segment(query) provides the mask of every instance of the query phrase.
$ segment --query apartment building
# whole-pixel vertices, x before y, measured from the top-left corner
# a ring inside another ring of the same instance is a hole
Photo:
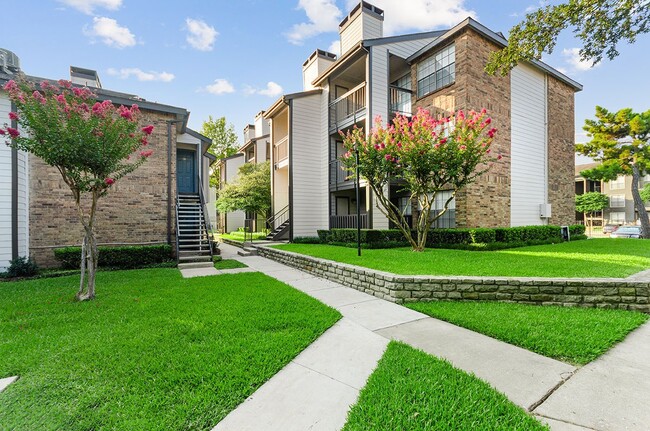
[[[289,225],[284,238],[315,235],[317,229],[357,226],[355,182],[340,166],[339,159],[344,152],[339,133],[355,126],[365,128],[379,115],[385,123],[397,114],[408,115],[420,106],[439,115],[448,115],[459,109],[488,109],[499,132],[493,148],[504,157],[492,170],[457,195],[446,217],[437,227],[489,227],[571,223],[574,219],[574,93],[582,89],[581,85],[544,63],[537,61],[517,66],[507,77],[485,75],[483,70],[490,53],[506,45],[506,39],[470,18],[447,30],[383,37],[384,11],[366,2],[359,2],[339,24],[341,56],[316,49],[303,64],[303,91],[283,96],[267,110],[265,116],[270,122],[273,212],[287,215],[278,219]],[[360,181],[361,228],[387,229],[390,223],[377,208],[372,192]],[[408,214],[413,209],[406,193],[396,184],[389,187],[390,198]],[[442,190],[436,210],[440,209],[445,196]]]

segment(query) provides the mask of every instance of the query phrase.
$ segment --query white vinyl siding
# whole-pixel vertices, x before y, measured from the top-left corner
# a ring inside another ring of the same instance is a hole
[[[382,45],[381,46],[389,50],[390,53],[398,56],[405,59],[407,58],[437,38],[429,37],[415,40],[411,40],[407,41],[390,43]]]
[[[340,40],[341,56],[345,54],[349,50],[362,40],[363,36],[363,28],[362,17],[360,13],[345,27],[343,31],[340,35]]]
[[[368,121],[373,126],[375,117],[380,115],[385,125],[388,121],[388,96],[389,80],[388,73],[388,52],[386,48],[382,46],[371,47],[371,64],[370,91],[366,93],[369,99],[370,112],[369,110]],[[387,229],[389,226],[389,222],[386,216],[374,205],[376,201],[373,196],[372,223],[373,229]]]
[[[545,224],[546,219],[540,218],[540,204],[547,204],[547,149],[546,126],[546,89],[545,76],[528,65],[519,65],[511,72],[511,226],[536,225]]]
[[[383,22],[375,16],[368,14],[362,14],[363,26],[363,40],[379,38],[383,36]]]
[[[316,236],[318,229],[328,229],[327,208],[328,189],[325,165],[327,158],[322,158],[323,148],[323,142],[322,135],[326,134],[325,130],[320,127],[323,122],[321,111],[321,94],[316,94],[291,100],[291,136],[290,140],[291,150],[291,162],[290,167],[292,179],[292,229],[294,237],[303,236]]]

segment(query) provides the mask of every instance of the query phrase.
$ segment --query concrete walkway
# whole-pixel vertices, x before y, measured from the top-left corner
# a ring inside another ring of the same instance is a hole
[[[457,367],[475,374],[491,384],[523,408],[532,409],[576,371],[572,366],[435,319],[401,306],[311,275],[258,256],[238,257],[233,246],[221,245],[223,259],[238,259],[254,270],[262,272],[308,294],[340,311],[344,318],[263,386],[215,427],[214,431],[259,429],[272,430],[336,430],[343,426],[348,409],[355,402],[359,391],[374,368],[389,340],[400,340],[451,362]],[[341,378],[340,373],[347,370],[352,375]],[[353,348],[354,355],[350,356],[346,352]],[[312,358],[313,366],[304,358]]]
[[[0,392],[4,391],[8,386],[18,380],[18,376],[11,376],[13,377],[1,378],[0,379]]]

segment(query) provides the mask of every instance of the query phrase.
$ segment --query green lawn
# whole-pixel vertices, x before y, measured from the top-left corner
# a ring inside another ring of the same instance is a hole
[[[543,355],[549,357],[579,365],[583,365],[597,358],[618,342],[624,339],[629,332],[648,320],[649,316],[641,313],[618,310],[606,310],[586,308],[575,308],[490,302],[448,302],[411,303],[406,306],[430,316],[435,317]]]
[[[247,268],[245,267],[249,267],[243,263],[238,261],[234,259],[224,259],[226,260],[221,260],[214,263],[214,267],[219,270],[228,269]]]
[[[399,274],[416,275],[514,276],[527,277],[626,277],[640,271],[650,268],[650,241],[631,239],[592,239],[556,244],[526,247],[496,251],[473,251],[442,249],[429,249],[421,253],[412,252],[409,248],[381,249],[365,249],[359,258],[356,249],[338,246],[314,244],[289,244],[276,246],[276,248],[312,256]]]
[[[355,405],[350,410],[344,431],[394,431],[398,430],[419,431],[442,430],[518,430],[523,431],[548,429],[501,394],[479,379],[455,368],[448,363],[401,343],[391,342]]]
[[[238,231],[233,231],[233,232],[217,235],[221,238],[229,239],[234,241],[243,242],[245,235],[246,241],[251,241],[251,233],[249,232],[246,233]],[[265,239],[268,233],[260,232],[253,232],[252,235],[253,240]]]
[[[78,276],[2,284],[0,291],[0,377],[19,375],[20,379],[0,395],[0,428],[10,430],[210,430],[227,414],[340,318],[339,313],[302,293],[260,273],[249,273],[182,279],[177,269],[98,272],[98,298],[93,302],[77,303],[72,301],[78,282]]]

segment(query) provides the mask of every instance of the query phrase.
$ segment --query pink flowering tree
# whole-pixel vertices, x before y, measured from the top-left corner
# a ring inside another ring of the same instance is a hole
[[[375,194],[379,210],[400,229],[415,251],[424,251],[428,232],[434,222],[445,213],[458,191],[470,184],[489,169],[491,164],[502,156],[491,156],[491,145],[497,130],[491,126],[491,119],[484,110],[478,112],[470,111],[466,114],[461,110],[452,116],[439,119],[433,118],[427,110],[419,109],[412,119],[398,114],[389,126],[382,125],[381,118],[376,118],[374,126],[367,137],[363,129],[357,128],[342,135],[347,152],[342,159],[343,168],[354,173],[357,167],[354,152],[359,151],[359,174]],[[417,215],[414,234],[402,210],[390,200],[386,192],[392,180],[401,180],[412,201],[417,201],[420,210]],[[452,191],[439,213],[432,215],[431,210],[437,195],[441,190]]]
[[[38,88],[26,81],[15,82],[11,80],[4,87],[17,109],[9,115],[14,127],[5,124],[0,130],[0,134],[8,139],[7,144],[17,149],[31,153],[57,169],[72,193],[84,232],[82,246],[80,287],[76,297],[80,301],[93,299],[95,295],[95,277],[98,261],[98,253],[95,229],[98,200],[105,195],[118,180],[138,168],[153,152],[146,148],[153,126],[149,125],[141,128],[138,124],[139,112],[137,105],[116,107],[110,100],[96,102],[94,93],[87,88],[73,87],[69,81],[59,81],[57,86],[44,80]]]

